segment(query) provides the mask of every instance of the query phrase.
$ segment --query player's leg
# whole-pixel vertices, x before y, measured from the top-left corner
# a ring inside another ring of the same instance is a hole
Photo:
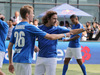
[[[84,64],[82,63],[82,59],[77,59],[77,61],[81,68],[84,75],[88,75],[86,73],[86,68]]]
[[[73,53],[73,55],[77,61],[77,62],[80,66],[84,75],[86,75],[86,70],[85,66],[82,62],[82,57],[81,48],[74,48]]]
[[[71,48],[67,48],[67,50],[65,56],[64,64],[63,68],[62,75],[65,75],[68,69],[68,65],[70,60],[72,57],[72,53],[70,49]]]
[[[5,55],[5,52],[0,51],[0,75],[5,75],[2,71],[1,69],[3,64],[3,60]]]
[[[56,75],[56,70],[57,62],[57,58],[46,58],[45,63],[46,71],[46,75]]]
[[[39,57],[37,57],[37,59],[35,69],[34,75],[44,75],[45,71],[44,60],[43,58]]]
[[[14,63],[14,67],[15,73],[17,75],[32,75],[31,66],[31,64],[23,63]]]
[[[66,75],[66,73],[68,69],[68,65],[71,58],[65,58],[64,63],[62,75]]]

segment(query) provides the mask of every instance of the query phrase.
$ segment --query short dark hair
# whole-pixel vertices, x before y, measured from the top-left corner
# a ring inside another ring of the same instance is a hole
[[[12,18],[11,20],[10,18],[9,21],[13,22]]]
[[[70,20],[71,18],[75,18],[78,17],[74,14],[70,16]]]
[[[60,26],[64,26],[64,21],[60,21]]]
[[[69,25],[69,22],[67,21],[64,22]]]

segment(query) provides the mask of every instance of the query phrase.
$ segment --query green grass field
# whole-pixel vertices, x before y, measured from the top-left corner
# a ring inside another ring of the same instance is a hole
[[[100,63],[99,65],[95,64],[97,65],[90,64],[92,65],[86,65],[87,73],[87,75],[100,75]],[[66,75],[83,75],[79,66],[77,65],[79,64],[71,64],[70,63],[69,68]],[[56,75],[62,75],[62,70],[63,64],[58,64],[57,66]],[[8,64],[4,64],[2,70],[2,71],[6,73],[6,75],[14,75],[16,74],[11,74],[8,70]],[[32,75],[34,75],[34,71],[35,65],[33,63],[32,68]]]

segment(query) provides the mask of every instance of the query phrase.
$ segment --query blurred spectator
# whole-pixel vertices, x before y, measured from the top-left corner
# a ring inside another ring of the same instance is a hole
[[[87,32],[85,30],[82,34],[82,41],[87,41]],[[83,24],[83,27],[86,28],[86,25]]]
[[[98,40],[100,36],[100,32],[99,23],[94,21],[95,22],[89,23],[91,22],[87,22],[86,25],[88,30],[87,31],[87,39],[90,40]],[[91,24],[92,24],[92,25],[91,26]]]
[[[65,27],[64,22],[65,21],[60,21],[60,26],[67,29],[67,27]],[[59,40],[69,39],[69,37],[64,37],[60,39]]]
[[[19,15],[19,12],[17,10],[15,13],[15,16],[14,16],[9,19],[13,21],[13,24],[14,26],[20,22],[21,22],[22,19],[21,18]]]
[[[64,21],[60,21],[60,26],[64,26]]]
[[[99,24],[97,22],[93,22],[93,26],[91,30],[92,32],[90,35],[89,40],[98,40],[100,36]]]
[[[94,39],[93,37],[92,40],[98,40],[100,37],[100,31],[99,31]]]
[[[33,23],[37,28],[38,26],[39,20],[37,19],[36,18],[33,22]]]
[[[6,23],[9,25],[9,19]]]
[[[7,37],[6,41],[7,40],[10,40],[12,33],[13,27],[14,29],[13,22],[12,20],[9,20],[8,24],[9,26]]]
[[[92,32],[91,22],[87,22],[86,24],[87,30],[87,39],[90,40],[88,39],[92,38],[93,30]]]
[[[100,30],[100,24],[99,22],[98,26],[99,32]]]
[[[88,39],[91,40],[98,40],[100,37],[100,30],[96,35],[96,37],[94,38]]]
[[[33,22],[29,22],[29,24],[33,25]]]
[[[91,29],[91,22],[87,22],[86,25],[87,28],[90,29]]]
[[[99,29],[98,24],[97,22],[93,22],[93,27],[92,31],[93,29],[93,34],[92,38],[95,38],[97,33],[98,33]]]
[[[71,30],[71,29],[70,25],[68,21],[65,21],[65,27],[70,30]]]

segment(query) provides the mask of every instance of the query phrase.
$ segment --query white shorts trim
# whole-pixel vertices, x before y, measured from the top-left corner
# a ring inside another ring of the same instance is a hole
[[[65,56],[65,58],[70,58],[74,57],[76,59],[82,59],[82,57],[81,48],[69,48],[68,46]]]
[[[23,63],[14,63],[14,67],[15,73],[17,75],[32,75],[31,68],[31,64]]]
[[[0,52],[0,68],[2,68],[3,62],[5,56],[5,52],[1,51]]]
[[[56,68],[57,62],[57,58],[48,58],[38,57],[36,62],[35,71],[34,75],[44,75],[46,71],[46,75],[56,75]]]

